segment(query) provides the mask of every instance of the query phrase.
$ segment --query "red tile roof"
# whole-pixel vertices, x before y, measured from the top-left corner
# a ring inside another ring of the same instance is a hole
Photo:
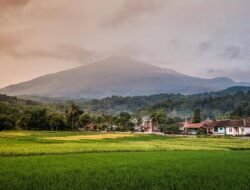
[[[224,120],[208,121],[209,120],[199,123],[184,122],[182,123],[184,128],[191,128],[196,129],[204,127],[210,127],[208,128],[219,127],[250,127],[250,118],[247,118],[238,120],[233,120],[227,119],[229,120]]]
[[[189,123],[187,122],[184,124],[184,128],[191,128],[196,129],[204,127],[206,127],[206,122],[198,123]]]
[[[213,127],[239,127],[244,126],[243,120],[216,120],[218,121],[213,121],[211,125]]]

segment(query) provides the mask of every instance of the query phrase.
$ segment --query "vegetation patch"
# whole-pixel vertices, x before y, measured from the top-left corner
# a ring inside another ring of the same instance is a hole
[[[32,156],[26,157],[0,157],[0,189],[6,190],[19,189],[27,190],[31,189],[42,190],[65,190],[72,189],[77,190],[86,189],[101,189],[118,190],[139,189],[150,190],[154,189],[181,190],[249,190],[250,188],[249,180],[250,160],[250,151],[166,151],[164,152],[128,152],[112,153],[57,155]]]
[[[108,139],[112,139],[128,137],[133,137],[137,136],[136,134],[128,133],[116,133],[112,134],[106,133],[102,133],[104,134],[92,135],[78,135],[72,136],[56,137],[51,137],[45,138],[43,139],[52,140],[61,140],[65,141],[84,140],[93,140]]]
[[[30,136],[31,134],[31,133],[23,131],[7,131],[3,132],[0,132],[0,137],[15,137]]]

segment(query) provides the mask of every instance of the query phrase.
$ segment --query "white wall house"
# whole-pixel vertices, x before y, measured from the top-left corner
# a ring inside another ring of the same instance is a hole
[[[226,135],[230,135],[235,136],[240,135],[244,135],[245,128],[243,127],[245,126],[240,126],[242,127],[226,127]]]
[[[245,127],[244,130],[244,135],[250,135],[250,127]]]
[[[187,122],[183,123],[183,127],[187,133],[188,134],[197,134],[197,131],[200,129],[206,129],[207,134],[218,135],[222,135],[239,136],[250,135],[250,118],[246,118],[246,119],[233,120],[227,119],[229,120],[222,120],[210,121],[212,120],[202,122],[200,123],[192,123],[185,121]]]
[[[248,119],[232,120],[220,120],[214,121],[210,123],[211,130],[214,135],[226,135],[237,136],[250,135],[250,118],[246,118]]]
[[[211,131],[213,134],[218,135],[225,135],[226,133],[226,128],[223,126],[215,126],[217,127],[213,127]]]
[[[244,135],[250,135],[250,118],[247,118],[243,120],[244,124]]]
[[[154,128],[152,123],[152,119],[149,118],[149,117],[145,117],[141,120],[143,120],[141,126],[140,127],[143,132],[150,133],[154,132]]]

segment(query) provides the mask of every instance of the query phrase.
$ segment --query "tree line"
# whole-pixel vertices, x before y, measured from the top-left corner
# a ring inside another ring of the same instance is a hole
[[[197,122],[208,118],[213,119],[245,118],[250,116],[250,92],[248,88],[235,87],[219,93],[211,93],[187,96],[181,95],[167,95],[165,94],[149,96],[127,97],[128,98],[118,97],[113,97],[100,100],[96,100],[90,101],[95,105],[94,107],[104,105],[107,110],[117,109],[117,105],[122,111],[107,112],[85,108],[81,103],[74,104],[73,102],[60,104],[53,103],[49,104],[44,104],[28,100],[22,100],[18,98],[4,95],[0,95],[0,130],[5,130],[18,128],[28,130],[104,130],[131,131],[141,124],[143,116],[149,116],[155,124],[163,131],[173,131],[177,129],[177,123],[187,118],[192,119],[194,110],[199,117],[193,121]],[[125,109],[121,109],[127,104],[127,100],[130,106],[140,107],[138,111],[129,112]],[[92,104],[88,102],[89,107]],[[146,106],[142,108],[143,104]]]
[[[85,112],[78,106],[72,102],[68,105],[66,111],[53,110],[45,105],[41,104],[33,105],[27,105],[26,103],[14,102],[0,102],[0,130],[20,129],[29,130],[51,130],[55,131],[64,130],[69,130],[73,131],[81,129],[82,130],[90,130],[101,131],[105,130],[128,131],[133,131],[136,123],[131,119],[133,119],[131,114],[126,112],[122,112],[118,115],[98,114]],[[89,129],[89,125],[95,126],[90,128]]]

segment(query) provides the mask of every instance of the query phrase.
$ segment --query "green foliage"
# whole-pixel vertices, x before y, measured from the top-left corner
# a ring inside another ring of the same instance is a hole
[[[91,136],[93,133],[65,132],[18,131],[5,131],[0,133],[0,189],[6,190],[15,189],[34,189],[39,190],[46,189],[50,190],[58,189],[62,190],[75,189],[142,189],[148,190],[152,189],[189,190],[209,190],[213,189],[228,190],[249,190],[250,151],[250,141],[246,139],[225,137],[207,137],[193,138],[171,137],[152,135],[137,135],[125,138],[95,140],[91,139],[87,140],[76,140],[68,141],[48,139],[55,137],[63,137],[85,135]],[[95,135],[103,135],[103,133],[94,133]]]
[[[37,129],[41,130],[45,130],[49,128],[48,125],[48,121],[47,110],[43,108],[35,108],[27,110],[22,114],[22,115],[19,121],[18,122],[19,127],[23,129],[30,130]]]
[[[174,117],[176,116],[184,118],[185,117],[192,117],[193,112],[196,108],[200,108],[202,110],[201,119],[205,119],[209,116],[211,119],[220,118],[226,118],[235,116],[244,117],[250,116],[250,109],[248,104],[250,101],[250,87],[233,87],[223,91],[217,92],[200,94],[194,95],[190,95],[186,96],[178,94],[177,95],[171,94],[163,94],[148,96],[124,97],[120,97],[114,96],[106,98],[99,100],[94,100],[87,102],[82,103],[81,107],[89,111],[99,112],[106,113],[117,113],[123,111],[134,112],[138,116],[148,115],[153,112],[157,112],[163,109],[169,116]]]
[[[3,130],[7,130],[14,129],[15,125],[15,121],[16,122],[14,117],[12,116],[1,114],[0,115],[0,131]]]
[[[87,125],[93,122],[93,118],[91,118],[91,115],[87,113],[86,113],[84,114],[83,114],[79,117],[77,125],[78,125],[78,127],[82,128],[83,126],[83,128]]]
[[[171,125],[167,124],[162,127],[162,132],[172,134],[178,134],[182,131],[180,131],[180,126],[176,124],[169,124]]]
[[[119,126],[118,129],[120,131],[129,131],[129,130],[133,131],[134,125],[135,124],[131,121],[131,117],[132,118],[130,114],[126,112],[121,112],[119,115],[119,116],[115,122],[116,125]]]
[[[75,129],[76,129],[76,124],[79,118],[83,112],[80,108],[80,107],[76,105],[72,102],[71,102],[69,107],[68,108],[65,112],[66,116],[67,116],[68,124],[71,125],[72,131]]]
[[[8,157],[0,158],[0,189],[9,190],[16,189],[57,190],[64,190],[73,189],[77,190],[85,189],[136,190],[143,189],[147,190],[156,189],[183,190],[216,190],[249,190],[249,184],[250,156],[249,152],[236,152],[232,151],[226,152],[192,151],[170,151],[166,152],[142,152],[110,153],[88,154],[80,154],[62,155],[19,157],[12,158]],[[228,164],[230,163],[238,163],[236,164]]]
[[[192,123],[200,123],[201,121],[201,114],[200,109],[196,109],[194,112],[193,118],[192,119]]]
[[[54,113],[65,112],[62,116],[66,118],[66,125],[71,127],[72,131],[92,123],[100,130],[115,130],[116,126],[121,131],[126,131],[133,130],[135,124],[139,125],[141,122],[141,118],[146,115],[151,115],[154,124],[158,126],[162,130],[165,125],[180,122],[180,118],[188,117],[192,118],[193,112],[199,107],[202,112],[195,122],[206,119],[208,117],[212,119],[233,119],[245,117],[250,117],[250,88],[244,87],[235,87],[219,92],[185,96],[179,94],[175,95],[171,94],[163,94],[148,96],[124,97],[120,97],[114,96],[109,98],[105,98],[101,100],[93,100],[88,102],[81,100],[76,100],[76,103],[66,104],[65,100],[62,101],[58,100],[53,103],[53,100],[46,102],[50,102],[48,105],[27,100],[22,100],[18,98],[4,95],[0,95],[0,114],[4,115],[3,120],[7,120],[12,122],[5,122],[5,129],[8,123],[8,128],[13,128],[13,122],[15,128],[18,126],[25,129],[30,129],[51,130],[56,128],[49,125],[48,116],[46,121],[46,115],[50,115]],[[43,114],[36,110],[43,110],[46,109],[46,114],[41,118],[45,123],[41,125],[39,114]],[[60,130],[65,129],[64,125],[60,128],[57,124],[52,124]],[[82,108],[86,109],[87,115],[82,116],[83,113]],[[63,122],[55,118],[51,120],[57,120],[57,122]],[[133,121],[137,117],[137,123]],[[36,117],[38,122],[34,121]],[[11,118],[6,118],[7,116]]]
[[[197,130],[197,134],[200,135],[206,135],[207,134],[206,129],[202,128],[200,128]]]
[[[166,123],[167,119],[166,113],[163,112],[165,111],[160,111],[156,112],[153,112],[150,117],[152,120],[153,125],[161,129],[164,124]]]
[[[65,116],[63,114],[59,113],[54,112],[56,113],[51,113],[48,118],[48,124],[51,130],[66,130],[67,128],[66,122],[65,120]]]

